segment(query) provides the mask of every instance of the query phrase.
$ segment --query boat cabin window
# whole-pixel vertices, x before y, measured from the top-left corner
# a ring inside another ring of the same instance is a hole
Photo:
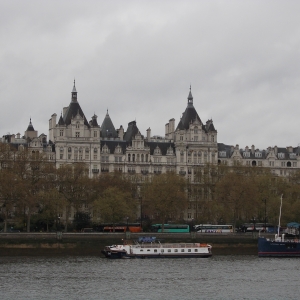
[[[188,252],[191,252],[191,249],[188,249]]]
[[[161,252],[164,252],[164,249],[161,249]]]
[[[178,252],[178,249],[174,249],[174,252]]]
[[[198,252],[198,249],[195,249],[195,252]]]
[[[150,251],[150,249],[147,249],[147,251]]]
[[[140,252],[144,251],[142,250],[144,249],[140,249]]]
[[[155,254],[157,251],[157,249],[154,249]]]
[[[168,249],[168,252],[171,252],[171,249]]]
[[[185,252],[185,249],[181,249],[181,252]]]

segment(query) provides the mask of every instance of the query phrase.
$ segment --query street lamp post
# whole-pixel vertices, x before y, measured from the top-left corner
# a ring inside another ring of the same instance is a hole
[[[129,218],[130,217],[126,217],[127,223],[126,232],[130,231],[129,230],[128,222]]]
[[[267,218],[266,203],[267,200],[265,198],[263,201],[265,205],[264,212],[264,229],[266,233],[266,226]]]
[[[60,231],[60,216],[58,216],[58,222],[57,231]]]

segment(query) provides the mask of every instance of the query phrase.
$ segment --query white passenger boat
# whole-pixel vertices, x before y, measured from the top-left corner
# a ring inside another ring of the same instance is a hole
[[[153,242],[143,243],[138,242],[134,244],[125,243],[121,245],[106,246],[102,252],[107,258],[115,259],[120,258],[180,258],[203,257],[203,258],[212,256],[212,246],[208,244],[204,243],[161,243],[154,240]]]

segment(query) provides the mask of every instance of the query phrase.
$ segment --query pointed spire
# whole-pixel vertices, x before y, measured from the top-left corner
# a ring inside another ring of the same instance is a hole
[[[77,102],[77,92],[75,84],[75,78],[74,81],[74,85],[72,91],[71,95],[72,93],[72,100],[73,102]]]
[[[72,92],[78,92],[76,91],[75,82],[75,78],[74,80],[74,84]]]
[[[188,98],[188,104],[193,104],[193,97],[191,91],[191,86],[190,84],[190,89],[189,94],[187,100]]]
[[[31,117],[30,116],[30,121],[28,126],[27,131],[34,131],[34,128],[31,121]]]

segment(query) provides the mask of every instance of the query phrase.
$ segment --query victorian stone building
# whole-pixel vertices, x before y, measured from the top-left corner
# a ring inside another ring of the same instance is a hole
[[[58,118],[57,114],[52,115],[49,121],[49,145],[54,145],[53,152],[49,152],[49,159],[55,161],[57,168],[62,164],[69,164],[80,161],[87,163],[91,177],[101,173],[118,171],[130,174],[140,174],[144,176],[163,173],[170,171],[186,176],[192,181],[194,168],[208,163],[216,164],[218,160],[218,153],[217,132],[211,119],[203,124],[193,104],[193,97],[190,89],[186,109],[176,127],[175,119],[170,119],[165,126],[165,137],[151,136],[151,128],[147,129],[145,136],[141,134],[135,121],[129,122],[126,131],[122,126],[116,130],[107,110],[107,112],[100,127],[96,115],[92,116],[91,121],[87,120],[78,101],[75,81],[69,106],[64,108],[62,115]]]
[[[165,125],[165,137],[153,136],[149,127],[144,136],[139,130],[135,120],[128,123],[126,130],[121,126],[117,130],[113,124],[112,120],[107,110],[101,126],[98,122],[98,118],[95,114],[88,121],[77,99],[77,93],[74,80],[74,85],[71,94],[71,100],[68,106],[64,108],[61,115],[53,114],[49,121],[49,139],[43,134],[39,136],[30,119],[29,126],[22,137],[20,133],[9,135],[2,136],[2,143],[10,143],[18,147],[28,147],[33,151],[42,151],[47,153],[49,160],[53,161],[57,167],[63,164],[71,164],[78,161],[87,163],[91,177],[101,173],[118,171],[130,174],[139,174],[145,176],[152,174],[158,174],[173,171],[186,177],[193,183],[195,171],[207,164],[224,164],[230,166],[238,164],[247,166],[271,168],[274,175],[287,176],[299,168],[300,162],[300,148],[291,146],[285,147],[270,147],[263,150],[257,149],[253,146],[242,148],[218,142],[218,136],[212,120],[202,122],[194,106],[191,88],[188,95],[186,108],[177,124],[174,118],[170,119]]]

